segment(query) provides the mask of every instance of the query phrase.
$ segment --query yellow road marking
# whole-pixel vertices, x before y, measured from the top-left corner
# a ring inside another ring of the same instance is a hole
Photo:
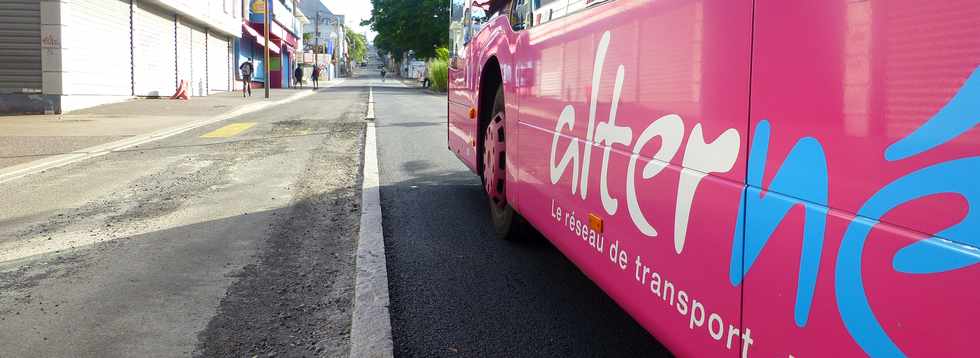
[[[230,124],[208,133],[201,136],[201,138],[225,138],[234,136],[256,125],[256,123],[249,122],[251,123],[236,123]]]

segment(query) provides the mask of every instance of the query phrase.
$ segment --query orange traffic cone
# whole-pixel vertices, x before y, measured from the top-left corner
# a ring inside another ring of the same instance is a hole
[[[178,99],[187,100],[189,99],[188,94],[188,87],[187,89],[188,84],[186,80],[181,80],[179,85],[174,95],[169,98],[172,99]]]

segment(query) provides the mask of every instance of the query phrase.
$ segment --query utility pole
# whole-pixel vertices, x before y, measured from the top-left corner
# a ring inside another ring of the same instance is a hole
[[[277,0],[266,0],[265,6],[263,26],[264,26],[264,43],[265,47],[264,52],[264,58],[265,80],[264,89],[265,98],[270,98],[270,84],[271,80],[270,53],[269,43],[270,29],[270,14],[272,7],[272,2]]]
[[[319,33],[320,17],[321,11],[317,11],[316,16],[315,29],[315,33],[316,39],[315,37],[314,58],[314,67],[318,66],[318,59],[320,32]]]
[[[289,54],[293,56],[294,60],[292,65],[297,69],[301,67],[300,65],[303,61],[302,48],[299,49],[300,54],[297,56],[295,53]],[[294,26],[296,20],[299,13],[298,4],[299,0],[292,0],[292,19]],[[286,70],[289,75],[286,76],[292,79],[293,69],[288,68],[284,70]],[[301,87],[301,78],[299,83],[297,83],[292,86],[292,88]],[[302,34],[303,30],[301,26],[299,35],[302,41]]]

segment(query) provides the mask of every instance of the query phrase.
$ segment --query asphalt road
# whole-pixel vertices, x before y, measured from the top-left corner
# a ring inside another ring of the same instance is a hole
[[[446,148],[446,98],[390,80],[382,83],[371,77],[348,82],[285,106],[275,107],[133,148],[0,184],[0,357],[121,357],[144,356],[265,357],[347,357],[354,281],[354,252],[360,212],[360,177],[368,86],[373,85],[376,103],[381,189],[395,353],[397,357],[654,357],[668,355],[664,349],[543,238],[530,233],[526,240],[511,242],[493,240],[484,195],[478,180]],[[244,131],[216,138],[201,137],[230,125],[244,126]]]
[[[347,356],[354,277],[354,250],[359,217],[360,177],[367,89],[365,81],[353,80],[301,100],[197,129],[159,141],[0,184],[0,357],[114,357],[201,356],[216,357],[289,356]],[[212,139],[201,136],[230,124],[252,125],[242,132]]]
[[[488,209],[479,178],[470,172],[447,149],[447,100],[445,95],[434,95],[389,81],[375,87],[382,202],[395,352],[398,357],[650,357],[670,356],[668,352],[545,239],[533,233],[525,240],[516,243],[493,239]]]

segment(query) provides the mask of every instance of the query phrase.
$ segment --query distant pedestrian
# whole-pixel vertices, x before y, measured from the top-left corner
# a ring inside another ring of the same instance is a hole
[[[301,89],[302,88],[303,68],[299,65],[297,65],[294,71],[294,76],[297,87],[298,85]]]
[[[382,66],[380,73],[382,78],[382,82],[385,82],[386,78],[386,73],[387,75],[386,69],[383,67]]]
[[[240,70],[243,83],[243,97],[251,96],[251,80],[254,70],[251,57],[246,62],[242,63],[239,68]]]
[[[318,89],[318,81],[320,74],[321,70],[320,70],[319,66],[314,66],[313,73],[312,71],[311,78],[314,89]]]

